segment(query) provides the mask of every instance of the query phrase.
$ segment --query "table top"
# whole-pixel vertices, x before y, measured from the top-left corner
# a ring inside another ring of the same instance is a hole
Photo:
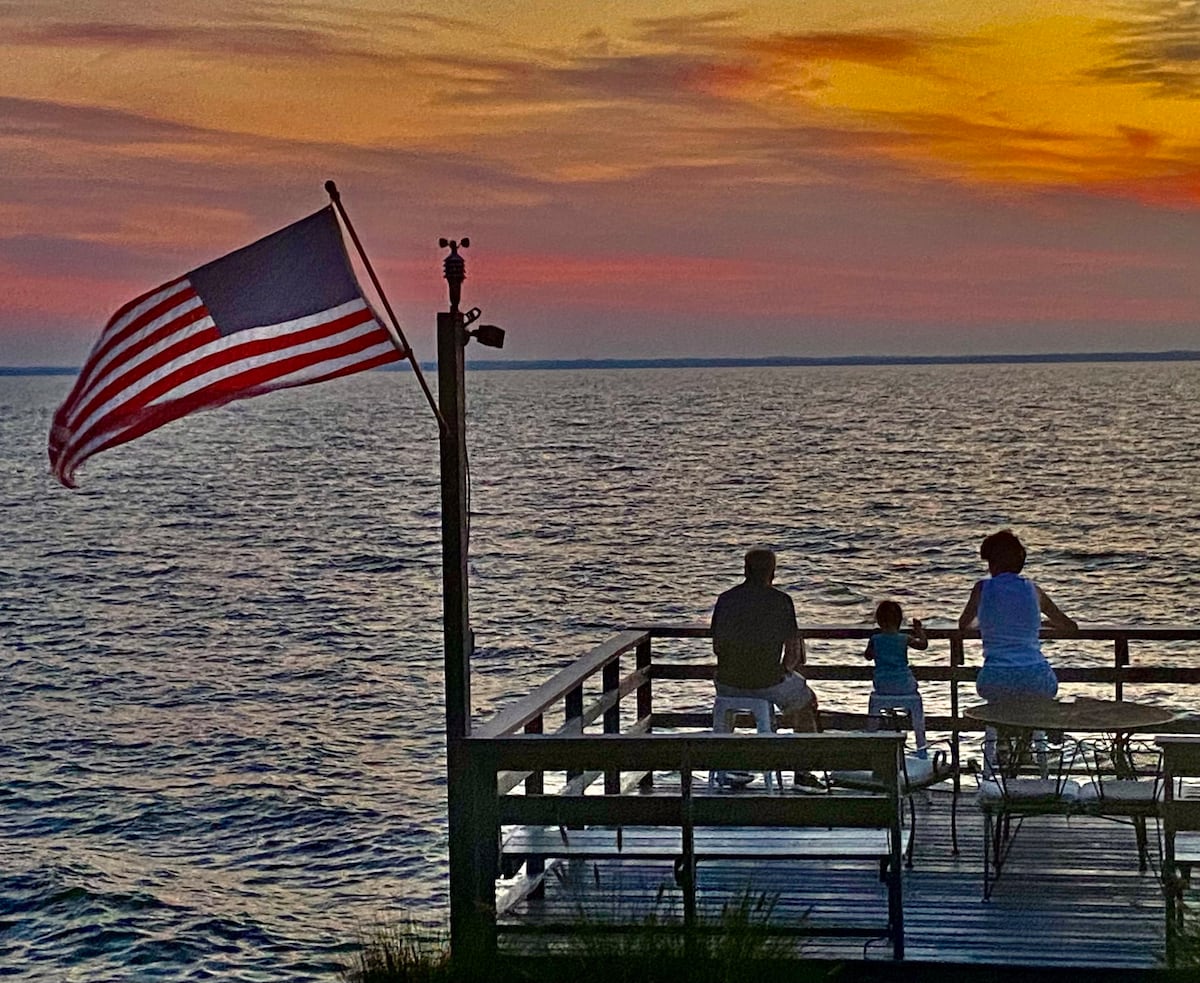
[[[1031,698],[1001,701],[965,708],[963,716],[993,726],[1032,730],[1059,730],[1089,732],[1119,732],[1152,728],[1167,723],[1175,718],[1175,712],[1154,705],[1079,697],[1063,699]]]

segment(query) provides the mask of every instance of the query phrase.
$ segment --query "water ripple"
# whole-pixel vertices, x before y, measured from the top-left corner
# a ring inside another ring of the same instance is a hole
[[[47,420],[70,379],[0,378],[0,491],[5,549],[0,557],[0,669],[5,677],[0,762],[2,973],[23,980],[307,980],[335,972],[360,925],[407,910],[436,917],[446,906],[438,446],[420,392],[400,375],[378,373],[246,402],[182,421],[89,462],[78,495],[56,489],[44,471]],[[952,625],[980,568],[977,543],[991,529],[1012,524],[1030,544],[1030,571],[1074,617],[1093,623],[1171,624],[1193,622],[1200,575],[1200,365],[870,367],[485,373],[470,376],[474,712],[484,718],[625,624],[706,619],[716,593],[738,580],[742,551],[755,544],[780,550],[780,577],[806,622],[869,624],[876,599],[891,595],[932,625]],[[1108,655],[1082,643],[1057,643],[1050,654],[1099,663]],[[675,707],[701,705],[708,690],[701,685],[660,694]],[[682,640],[661,646],[680,661],[705,661],[706,647]],[[825,702],[864,702],[861,686],[827,683]],[[812,646],[819,657],[860,661],[859,648]],[[1162,645],[1136,659],[1188,659],[1187,647]],[[1138,695],[1170,704],[1172,694],[1149,687]]]

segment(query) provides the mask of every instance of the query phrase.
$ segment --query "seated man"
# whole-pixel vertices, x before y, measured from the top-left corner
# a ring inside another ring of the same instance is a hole
[[[766,549],[754,549],[745,554],[745,582],[719,595],[711,619],[714,652],[717,658],[716,690],[719,696],[741,696],[770,700],[783,711],[783,724],[797,731],[816,731],[820,730],[816,697],[802,675],[793,670],[806,661],[803,640],[799,637],[793,602],[787,594],[773,586],[776,564],[775,553]]]

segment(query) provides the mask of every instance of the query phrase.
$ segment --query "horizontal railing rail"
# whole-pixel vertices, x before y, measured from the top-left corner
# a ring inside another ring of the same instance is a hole
[[[816,733],[778,736],[737,734],[541,736],[522,735],[492,738],[468,737],[468,745],[476,749],[485,744],[497,770],[603,769],[681,771],[735,768],[750,753],[757,770],[791,768],[800,760],[810,769],[834,768],[863,770],[886,769],[895,757],[896,734],[852,734],[833,742]]]
[[[716,672],[715,662],[654,661],[654,639],[711,639],[711,627],[703,624],[650,624],[623,631],[595,648],[475,730],[475,736],[489,738],[520,733],[583,734],[589,726],[603,719],[603,733],[642,734],[658,728],[692,728],[706,726],[707,707],[689,711],[655,711],[653,700],[653,682],[712,681]],[[1087,625],[1072,633],[1046,629],[1040,634],[1047,640],[1102,641],[1112,642],[1112,661],[1107,665],[1077,665],[1055,659],[1055,670],[1060,682],[1110,686],[1116,699],[1123,699],[1126,684],[1200,686],[1200,666],[1132,664],[1130,643],[1200,641],[1200,626],[1107,626]],[[931,642],[949,642],[945,663],[917,663],[911,666],[918,681],[947,684],[949,690],[950,714],[927,714],[927,725],[932,731],[980,731],[982,725],[963,717],[959,711],[960,694],[974,701],[973,684],[980,666],[967,664],[965,643],[980,638],[977,630],[926,627]],[[803,673],[813,681],[870,682],[873,671],[871,665],[813,661],[804,666]],[[803,625],[799,633],[810,641],[865,640],[874,630],[865,626]],[[1200,719],[1182,718],[1163,730],[1181,733],[1200,733]],[[630,695],[636,695],[636,712],[633,723],[621,728],[621,704]],[[603,678],[600,698],[584,705],[584,686],[598,674]],[[824,705],[833,720],[851,721],[861,714]],[[546,713],[561,705],[563,724],[547,729]],[[620,658],[636,652],[636,668],[622,675]],[[963,695],[958,691],[963,685],[971,688]]]
[[[632,630],[623,632],[603,643],[558,673],[528,696],[505,709],[475,730],[474,735],[480,737],[495,737],[514,733],[540,720],[547,709],[581,692],[582,685],[597,672],[601,672],[622,655],[632,650],[647,649],[651,634],[645,630]],[[584,716],[581,706],[580,719]],[[601,707],[601,713],[609,707]],[[597,714],[588,723],[598,718]]]
[[[1130,640],[1184,641],[1200,641],[1200,626],[1118,626],[1081,625],[1078,630],[1069,632],[1047,628],[1040,631],[1040,637],[1047,639],[1113,640],[1123,638]],[[835,639],[866,639],[877,632],[879,628],[867,626],[816,625],[800,625],[799,634],[806,638]],[[635,627],[630,630],[646,632],[656,638],[711,638],[710,625],[699,623],[678,625],[654,623]],[[941,628],[925,625],[926,634],[932,639],[980,639],[978,629]]]

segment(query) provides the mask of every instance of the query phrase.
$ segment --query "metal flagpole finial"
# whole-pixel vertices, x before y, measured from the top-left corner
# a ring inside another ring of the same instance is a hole
[[[465,268],[465,259],[458,253],[459,247],[468,248],[471,243],[467,236],[458,241],[439,238],[439,246],[443,248],[449,248],[451,252],[444,260],[443,264],[444,272],[444,277],[448,283],[450,305],[451,311],[458,312],[461,296],[461,290],[462,284],[466,277]]]

